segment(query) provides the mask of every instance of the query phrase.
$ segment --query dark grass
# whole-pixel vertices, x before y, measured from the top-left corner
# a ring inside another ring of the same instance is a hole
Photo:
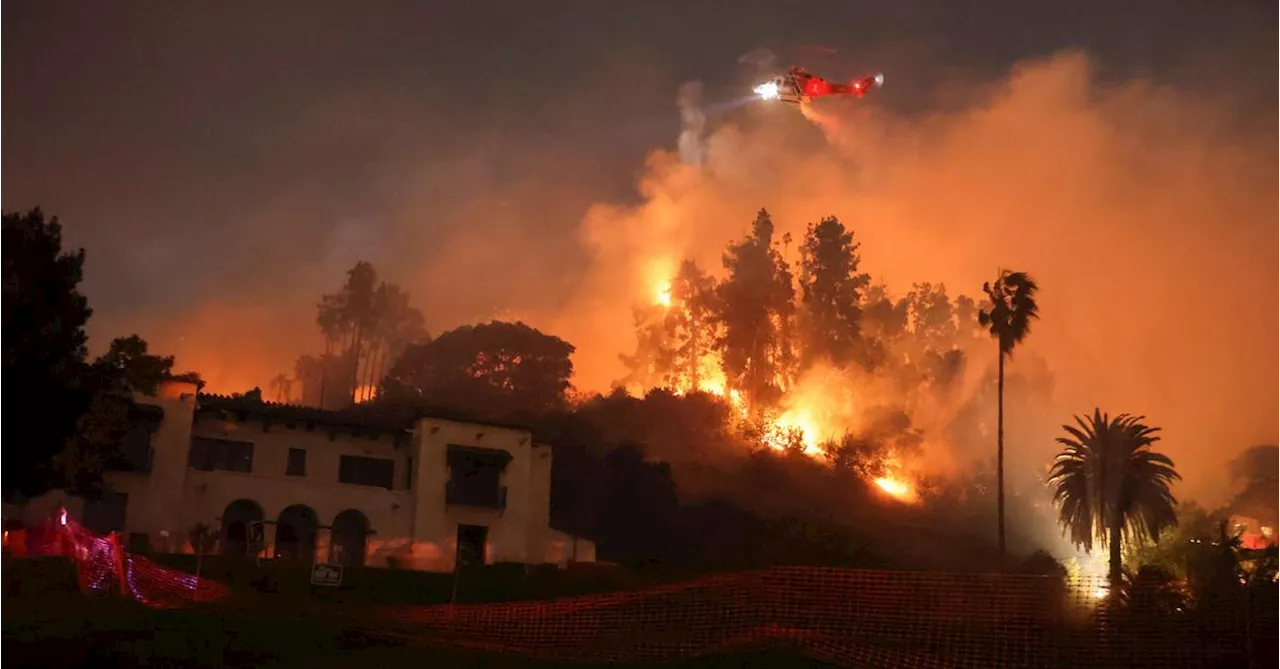
[[[307,613],[308,607],[291,608],[285,600],[255,611],[216,612],[208,610],[155,611],[121,598],[47,594],[37,598],[5,598],[2,602],[4,658],[20,667],[269,667],[348,668],[352,666],[413,666],[517,668],[589,667],[594,665],[542,662],[516,656],[418,645]],[[824,667],[800,656],[777,652],[754,652],[714,657],[663,666],[695,668],[730,667]]]

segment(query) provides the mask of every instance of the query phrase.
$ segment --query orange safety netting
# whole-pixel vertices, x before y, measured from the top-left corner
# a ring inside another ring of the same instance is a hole
[[[783,567],[754,572],[720,575],[681,584],[544,601],[462,605],[382,606],[368,612],[330,612],[346,626],[415,643],[500,652],[540,659],[595,663],[662,663],[733,651],[787,649],[815,660],[848,667],[1208,666],[1224,661],[1247,662],[1245,646],[1256,647],[1258,634],[1269,634],[1274,649],[1275,617],[1237,611],[1211,625],[1171,610],[1154,618],[1113,613],[1103,579],[1058,579],[1025,575],[945,574],[814,567]],[[119,592],[155,608],[175,608],[199,602],[231,604],[228,587],[124,552],[115,536],[99,537],[64,518],[27,534],[30,555],[67,555],[77,564],[81,587],[90,592]]]
[[[178,608],[197,602],[216,602],[227,599],[228,591],[225,585],[206,579],[197,579],[194,575],[157,565],[145,557],[126,552],[121,546],[118,534],[113,533],[105,537],[97,535],[66,517],[63,511],[57,520],[26,530],[25,553],[32,556],[62,556],[70,558],[76,566],[79,585],[87,593],[119,592],[153,608]]]

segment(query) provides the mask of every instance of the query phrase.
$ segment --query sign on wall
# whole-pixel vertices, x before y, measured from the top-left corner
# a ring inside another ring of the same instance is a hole
[[[343,571],[343,567],[340,565],[318,563],[312,565],[311,578],[311,585],[336,587],[341,585]]]

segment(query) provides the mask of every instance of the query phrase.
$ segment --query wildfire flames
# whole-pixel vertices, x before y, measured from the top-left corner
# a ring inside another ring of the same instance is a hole
[[[760,441],[764,447],[780,452],[793,449],[815,459],[825,460],[827,456],[825,445],[849,432],[854,426],[851,419],[853,399],[838,379],[830,375],[812,374],[790,389],[779,412],[756,417],[760,424]],[[744,425],[752,422],[753,416],[740,390],[729,388],[717,356],[707,355],[701,359],[696,383],[686,377],[666,388],[678,396],[693,391],[711,394],[724,400],[732,410],[732,419]],[[885,474],[870,480],[878,489],[899,502],[914,503],[920,501],[916,489],[900,461],[894,459],[885,463]],[[653,304],[665,311],[683,306],[673,296],[671,282],[659,282],[653,290]],[[631,389],[641,394],[650,389],[636,386]]]
[[[904,501],[914,501],[915,497],[912,487],[908,484],[900,480],[886,477],[881,477],[874,480],[874,483],[882,490],[894,498]]]
[[[671,307],[672,303],[671,288],[670,284],[663,284],[656,289],[656,303],[663,307]]]

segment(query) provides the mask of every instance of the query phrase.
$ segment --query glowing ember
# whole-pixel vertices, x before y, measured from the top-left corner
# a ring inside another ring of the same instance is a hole
[[[658,287],[656,291],[656,295],[655,299],[656,303],[664,307],[672,307],[672,301],[671,288],[670,284],[665,284]]]
[[[901,480],[885,477],[874,479],[874,483],[882,490],[891,496],[902,501],[910,501],[914,500],[914,494],[911,486]]]

